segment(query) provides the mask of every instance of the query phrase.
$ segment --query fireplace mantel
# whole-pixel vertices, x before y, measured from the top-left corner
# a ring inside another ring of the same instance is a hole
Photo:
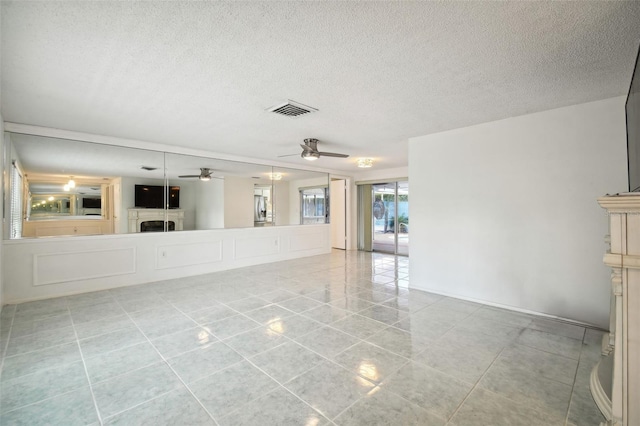
[[[164,209],[136,208],[130,208],[128,212],[129,233],[139,233],[141,228],[141,224],[146,221],[154,221],[158,220],[163,221],[165,220],[165,213],[166,215],[166,221],[174,222],[176,231],[183,230],[184,210],[180,209],[170,209],[165,211]]]

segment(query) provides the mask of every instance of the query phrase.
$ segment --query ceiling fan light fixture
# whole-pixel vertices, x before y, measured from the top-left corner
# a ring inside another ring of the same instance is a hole
[[[202,181],[209,181],[211,180],[211,176],[209,175],[201,175],[200,177],[199,175],[199,180]]]
[[[275,172],[273,173],[268,173],[270,180],[274,180],[278,181],[282,179],[283,175],[280,173]]]
[[[373,166],[373,159],[371,158],[361,158],[357,159],[357,166],[360,168],[369,168]]]
[[[308,151],[304,151],[301,153],[301,157],[304,159],[309,161],[313,161],[317,160],[320,156],[317,152]]]

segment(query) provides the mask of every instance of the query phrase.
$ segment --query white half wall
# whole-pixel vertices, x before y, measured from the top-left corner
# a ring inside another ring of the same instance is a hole
[[[11,265],[4,270],[4,302],[13,304],[28,301],[203,274],[240,267],[322,254],[330,252],[330,225],[289,226],[162,233],[147,233],[42,239],[7,240],[3,242],[4,265]]]
[[[607,217],[596,201],[597,196],[627,190],[624,97],[617,97],[410,139],[409,144],[409,178],[411,185],[411,286],[418,289],[570,319],[608,328],[610,281],[608,269],[602,264],[607,230]]]

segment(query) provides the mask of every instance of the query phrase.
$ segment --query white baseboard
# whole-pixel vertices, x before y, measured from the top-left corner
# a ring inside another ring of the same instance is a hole
[[[423,291],[448,297],[480,304],[487,306],[495,307],[515,312],[538,316],[563,322],[570,324],[592,329],[604,331],[601,327],[591,324],[567,318],[541,312],[529,310],[517,307],[469,297],[440,291],[432,289],[415,287],[410,287],[411,290],[416,290]]]

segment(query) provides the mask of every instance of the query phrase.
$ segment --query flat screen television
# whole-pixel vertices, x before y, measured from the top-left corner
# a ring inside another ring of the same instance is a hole
[[[639,66],[640,48],[639,49],[625,106],[627,134],[627,150],[628,168],[629,192],[636,192],[640,191],[640,70]]]
[[[83,198],[82,201],[82,208],[87,209],[100,209],[101,207],[101,198]]]
[[[160,209],[164,208],[165,198],[165,186],[143,185],[135,185],[135,208],[153,208]],[[172,186],[168,187],[167,200],[168,208],[172,209],[179,208],[179,196],[180,186]]]

